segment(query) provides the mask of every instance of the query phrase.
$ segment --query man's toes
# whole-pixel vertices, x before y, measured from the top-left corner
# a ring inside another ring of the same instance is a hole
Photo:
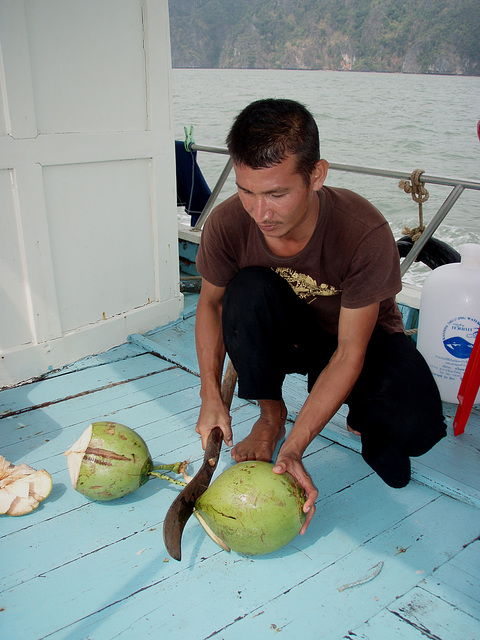
[[[361,433],[358,431],[351,428],[347,422],[347,430],[352,433],[358,436],[361,436]]]
[[[239,452],[238,452],[235,447],[231,452],[231,456],[234,461],[238,463],[241,462],[248,460],[246,455]]]

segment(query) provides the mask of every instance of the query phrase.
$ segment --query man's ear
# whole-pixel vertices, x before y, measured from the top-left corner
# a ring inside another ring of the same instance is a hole
[[[321,189],[324,183],[328,173],[329,165],[327,161],[321,158],[316,164],[312,173],[312,184],[313,190],[317,191]]]

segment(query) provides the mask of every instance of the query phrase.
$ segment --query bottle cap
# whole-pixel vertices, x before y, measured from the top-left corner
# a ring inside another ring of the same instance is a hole
[[[468,267],[480,267],[480,244],[471,243],[467,243],[462,245],[460,249],[461,257],[461,264]]]

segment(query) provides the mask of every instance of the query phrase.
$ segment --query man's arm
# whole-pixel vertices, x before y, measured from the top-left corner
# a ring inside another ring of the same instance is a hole
[[[222,331],[222,305],[225,288],[214,286],[203,278],[200,296],[197,304],[195,333],[197,357],[200,369],[201,385],[200,395],[202,402],[199,418],[196,427],[196,432],[201,435],[203,449],[205,449],[210,432],[215,426],[219,426],[223,432],[225,443],[229,446],[233,445],[230,414],[221,398],[221,381],[225,352]]]
[[[274,471],[280,473],[287,471],[296,477],[307,493],[307,499],[303,510],[308,514],[306,522],[302,529],[301,534],[305,531],[313,516],[315,499],[318,495],[301,461],[305,449],[322,430],[348,396],[359,376],[363,366],[366,350],[378,316],[379,304],[376,303],[360,309],[341,308],[339,320],[338,346],[327,366],[320,374],[304,404],[290,433],[279,453]]]

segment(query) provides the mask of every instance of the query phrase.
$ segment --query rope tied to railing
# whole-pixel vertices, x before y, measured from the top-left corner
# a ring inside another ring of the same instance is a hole
[[[423,217],[423,204],[429,199],[429,193],[424,184],[419,180],[424,171],[425,170],[417,169],[411,173],[410,181],[407,179],[400,180],[398,187],[404,190],[405,193],[410,194],[413,200],[418,204],[419,210],[419,226],[412,229],[410,229],[406,224],[403,230],[403,234],[409,235],[414,242],[419,239],[425,228]]]

